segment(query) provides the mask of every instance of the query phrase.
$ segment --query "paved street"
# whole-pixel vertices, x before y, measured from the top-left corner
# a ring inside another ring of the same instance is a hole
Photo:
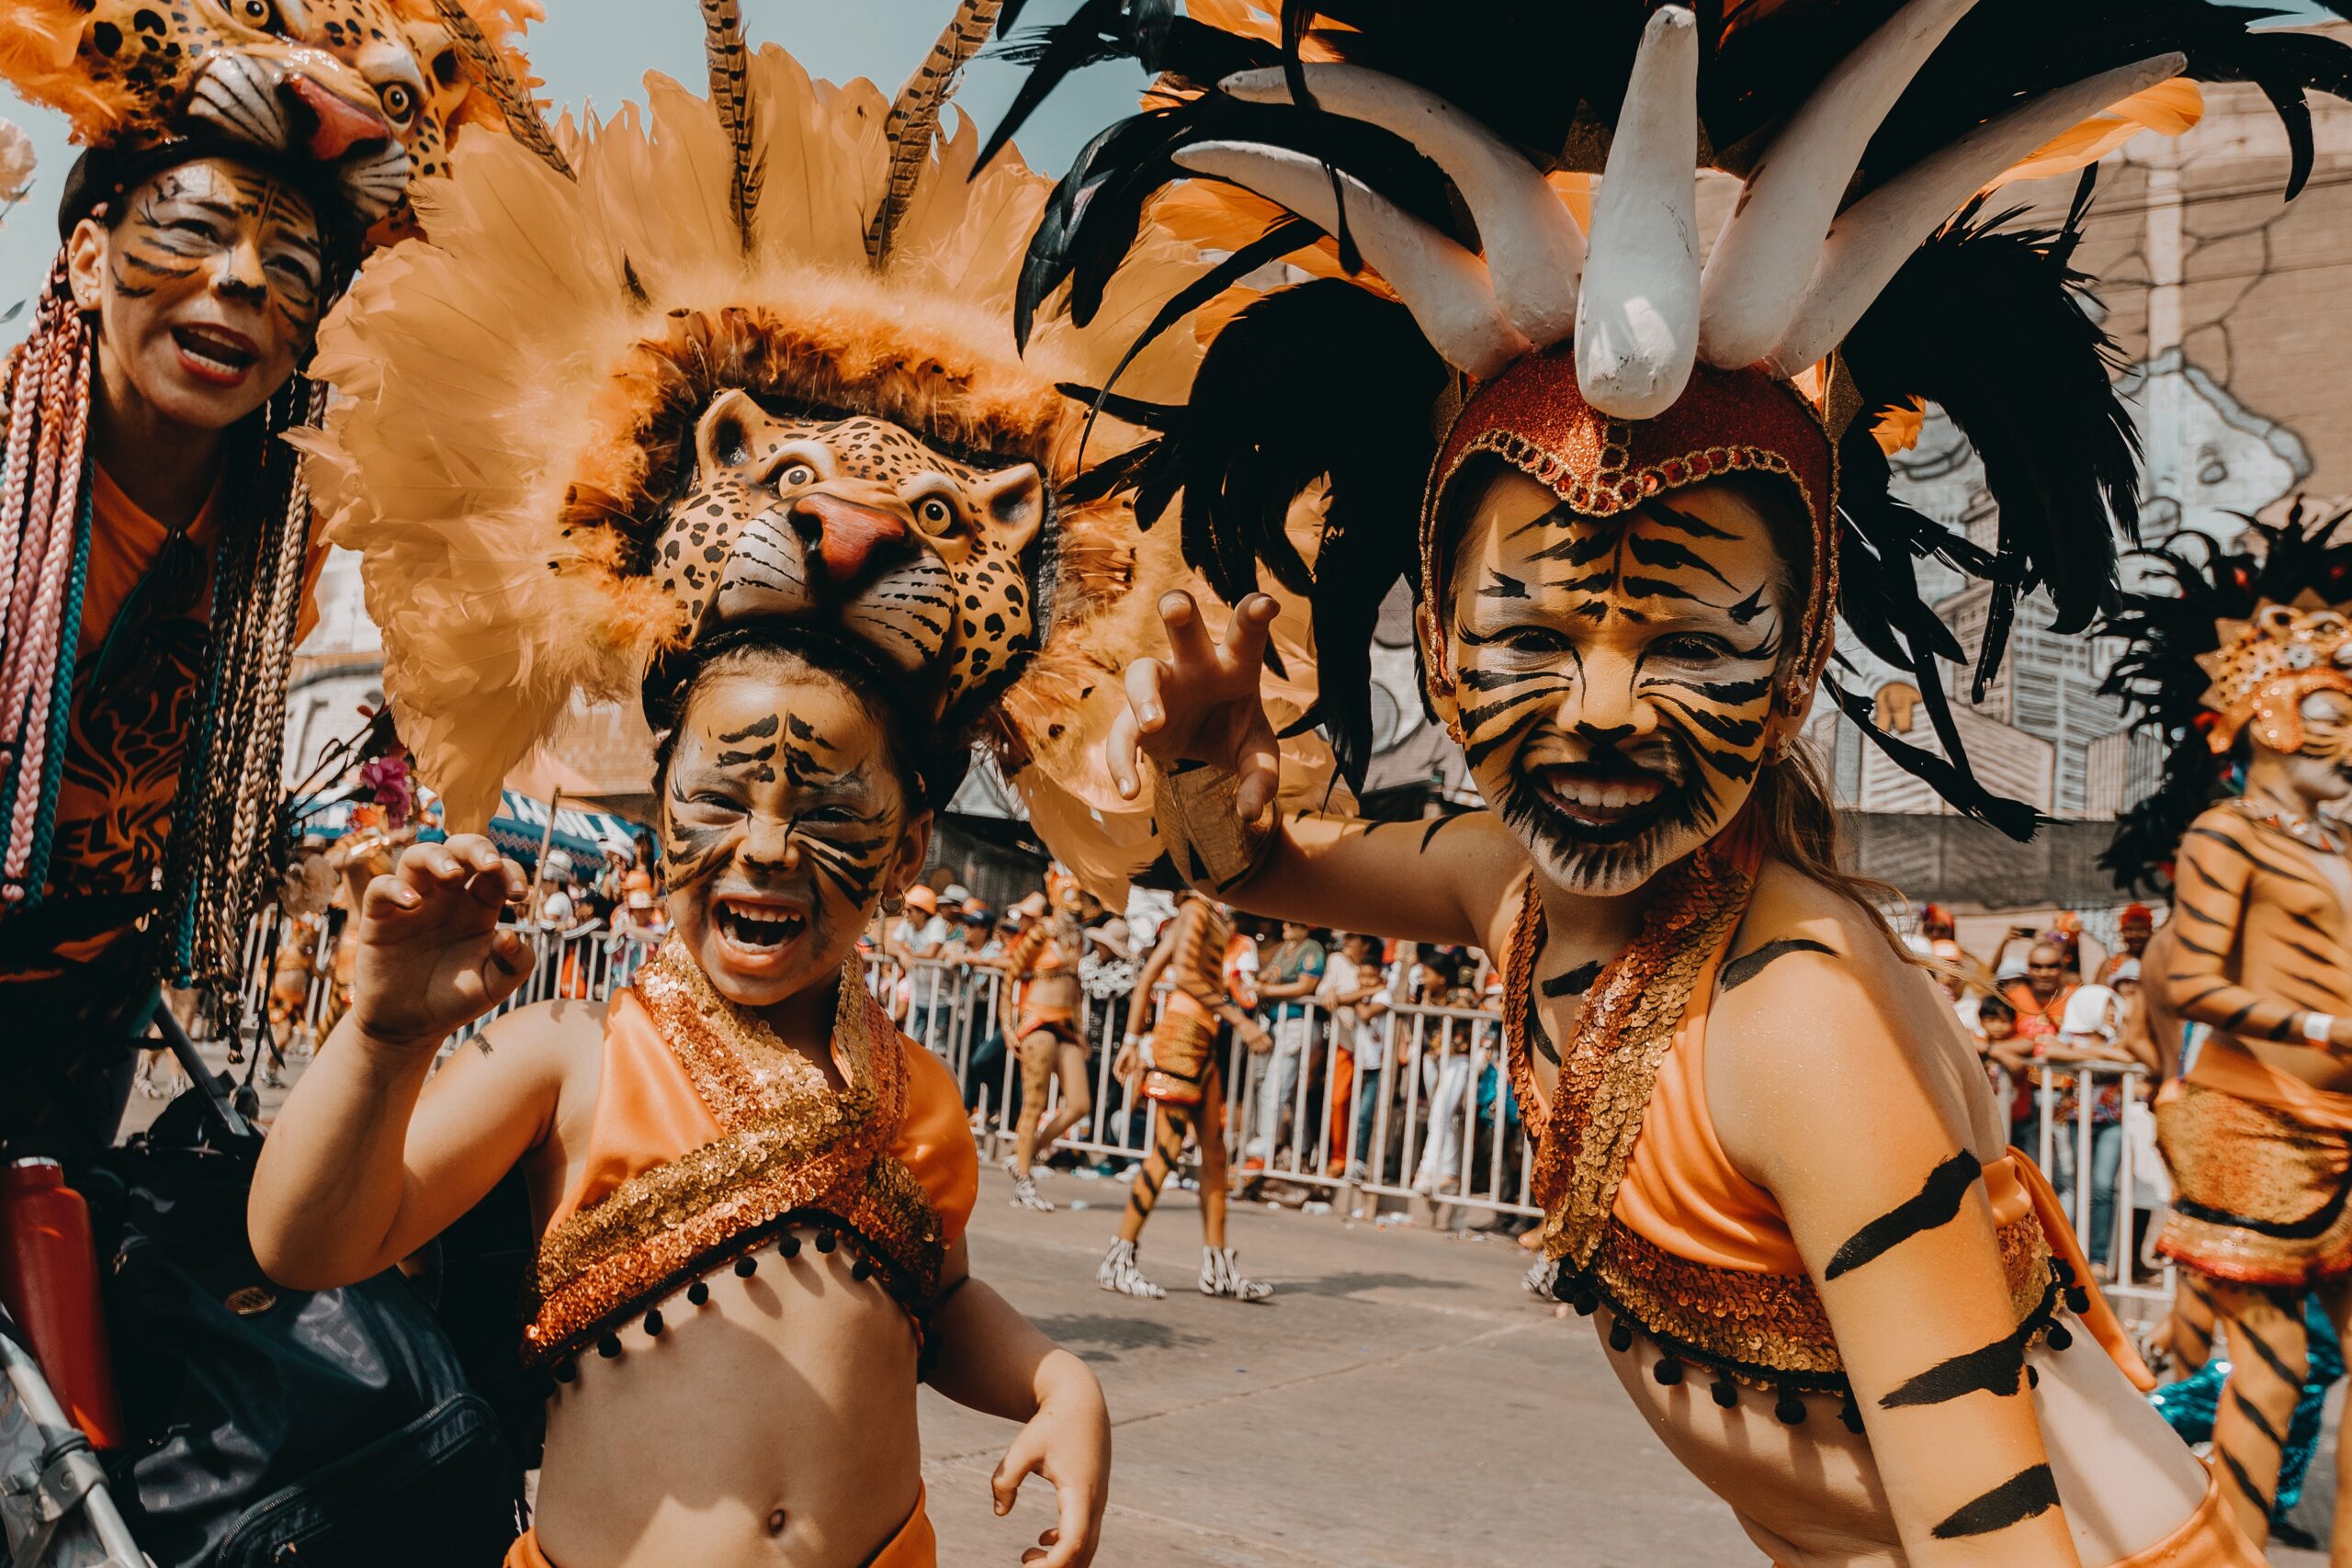
[[[1114,1568],[1756,1568],[1764,1562],[1717,1503],[1644,1431],[1582,1319],[1561,1318],[1518,1286],[1528,1256],[1504,1238],[1442,1235],[1415,1225],[1385,1230],[1286,1210],[1237,1205],[1228,1224],[1246,1268],[1279,1286],[1273,1302],[1252,1306],[1204,1299],[1193,1289],[1200,1237],[1193,1195],[1170,1190],[1145,1236],[1144,1267],[1170,1292],[1164,1303],[1141,1303],[1099,1291],[1092,1277],[1125,1197],[1119,1183],[1058,1175],[1040,1185],[1064,1210],[1049,1215],[1012,1210],[1002,1172],[989,1168],[971,1230],[975,1271],[1099,1372],[1116,1424],[1113,1495],[1101,1565]],[[930,1504],[948,1568],[1009,1567],[1052,1520],[1050,1487],[1031,1479],[1012,1519],[993,1517],[986,1482],[1014,1429],[924,1392],[922,1413]],[[2332,1497],[2333,1439],[2324,1444],[2297,1519],[2324,1532]],[[2323,1568],[2325,1554],[2273,1547],[2278,1568]],[[132,1122],[143,1125],[160,1102],[133,1097]],[[265,1093],[265,1116],[283,1098]]]
[[[1011,1210],[1001,1173],[989,1171],[972,1229],[974,1269],[1098,1371],[1116,1421],[1114,1483],[1102,1563],[1160,1568],[1611,1567],[1760,1562],[1727,1516],[1643,1430],[1581,1319],[1560,1320],[1517,1285],[1528,1256],[1505,1239],[1449,1239],[1408,1228],[1384,1232],[1292,1212],[1236,1208],[1230,1228],[1246,1268],[1277,1283],[1275,1300],[1254,1307],[1204,1299],[1193,1288],[1200,1235],[1193,1195],[1170,1191],[1146,1235],[1142,1260],[1170,1294],[1160,1303],[1102,1293],[1091,1279],[1124,1196],[1117,1183],[1057,1177],[1044,1187],[1056,1201],[1084,1200],[1087,1210],[1039,1215]],[[1044,1488],[1005,1522],[990,1515],[985,1482],[1012,1430],[925,1393],[926,1471],[945,1563],[1010,1563],[1051,1517]]]
[[[1088,1208],[1044,1215],[1011,1210],[1001,1172],[988,1170],[972,1228],[974,1269],[1099,1372],[1116,1424],[1113,1495],[1101,1563],[1110,1568],[1756,1568],[1765,1562],[1719,1506],[1643,1429],[1582,1319],[1561,1319],[1517,1285],[1527,1256],[1508,1241],[1346,1224],[1332,1217],[1237,1206],[1229,1224],[1246,1268],[1279,1285],[1275,1300],[1254,1307],[1201,1298],[1192,1287],[1200,1234],[1192,1193],[1170,1191],[1144,1237],[1145,1269],[1170,1291],[1165,1303],[1140,1303],[1098,1291],[1091,1278],[1124,1198],[1118,1184],[1057,1176],[1041,1190]],[[948,1565],[1011,1564],[1051,1519],[1048,1490],[1031,1481],[1012,1520],[993,1517],[985,1483],[1012,1430],[924,1393],[929,1502]],[[2324,1448],[2298,1518],[2324,1529],[2333,1443]],[[2273,1547],[2280,1568],[2322,1568],[2325,1554]]]

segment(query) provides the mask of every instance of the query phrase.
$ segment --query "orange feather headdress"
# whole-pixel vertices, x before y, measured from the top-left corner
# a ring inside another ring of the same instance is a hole
[[[1018,668],[981,715],[978,728],[1057,858],[1105,893],[1156,857],[1148,802],[1121,801],[1096,757],[1130,660],[1161,649],[1153,602],[1188,579],[1171,533],[1142,535],[1125,499],[1087,494],[1079,464],[1115,457],[1142,434],[1073,400],[1062,387],[1102,384],[1161,299],[1206,269],[1193,247],[1148,232],[1091,327],[1048,322],[1022,355],[1012,321],[1022,252],[1051,187],[1012,158],[978,171],[974,130],[933,130],[954,70],[934,58],[893,102],[870,82],[817,82],[780,48],[742,49],[730,18],[714,44],[711,96],[650,75],[644,105],[557,133],[572,179],[500,140],[459,149],[451,178],[427,184],[418,200],[427,236],[377,256],[320,333],[319,369],[344,395],[321,429],[300,438],[335,540],[359,551],[370,614],[385,633],[387,693],[423,776],[445,794],[455,827],[486,819],[506,773],[551,734],[574,700],[632,701],[654,661],[695,630],[615,525],[666,500],[680,464],[673,409],[735,387],[782,405],[888,419],[945,451],[1035,463],[1052,494],[1049,611],[1035,649],[1009,649]],[[1198,350],[1172,333],[1127,366],[1127,379],[1170,398],[1187,390]],[[1303,789],[1330,772],[1313,740],[1295,742]],[[1297,677],[1312,669],[1300,615],[1288,626]],[[961,13],[940,46],[986,36]]]

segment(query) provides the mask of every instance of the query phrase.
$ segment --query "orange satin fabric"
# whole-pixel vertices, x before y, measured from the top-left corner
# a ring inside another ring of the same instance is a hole
[[[2199,1048],[2186,1079],[2286,1113],[2307,1125],[2332,1131],[2352,1133],[2352,1095],[2320,1089],[2257,1057],[2226,1037],[2210,1033]]]
[[[1713,1127],[1705,1089],[1705,1037],[1710,997],[1724,953],[1718,952],[1700,976],[1653,1089],[1613,1204],[1613,1215],[1644,1239],[1677,1256],[1718,1268],[1784,1275],[1803,1274],[1805,1268],[1774,1196],[1734,1168]],[[2017,1167],[2024,1163],[2013,1151],[1984,1168],[1984,1178],[1996,1226],[2010,1224],[2036,1207]]]
[[[544,1231],[599,1201],[629,1180],[725,1135],[660,1032],[652,1017],[632,987],[616,992],[606,1010],[602,1073],[586,1156],[577,1179],[542,1225]],[[906,1112],[890,1151],[922,1185],[950,1245],[962,1234],[977,1200],[978,1157],[959,1089],[944,1064],[922,1046],[907,1041],[903,1052],[909,1073]]]
[[[897,1534],[865,1562],[863,1568],[937,1568],[938,1557],[936,1535],[927,1517],[927,1496],[920,1490],[914,1510]],[[558,1568],[538,1546],[535,1530],[527,1531],[511,1546],[503,1561],[503,1568]]]

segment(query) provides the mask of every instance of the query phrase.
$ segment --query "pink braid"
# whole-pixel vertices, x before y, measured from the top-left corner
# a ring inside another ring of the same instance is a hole
[[[24,523],[28,512],[28,480],[31,443],[37,424],[40,381],[50,356],[51,313],[45,300],[36,314],[34,330],[16,350],[8,367],[9,407],[5,470],[0,470],[0,646],[5,648]]]
[[[6,864],[0,866],[0,897],[14,903],[26,896],[25,882],[34,847],[32,831],[46,782],[45,754],[59,660],[72,661],[74,650],[62,648],[63,595],[72,574],[81,500],[80,484],[89,423],[90,338],[78,321],[74,324],[72,355],[66,385],[71,400],[58,459],[66,482],[60,483],[50,529],[50,547],[29,632],[40,639],[26,661],[34,673],[43,677],[32,701],[12,813]]]
[[[40,424],[35,448],[32,493],[19,545],[20,563],[9,619],[15,630],[5,650],[0,650],[0,746],[13,750],[25,729],[25,698],[34,680],[34,659],[55,645],[55,628],[28,618],[44,597],[53,604],[62,586],[62,569],[51,565],[56,553],[51,536],[60,451],[67,421],[65,367],[73,362],[73,338],[78,336],[78,321],[53,337],[47,372],[41,383]]]

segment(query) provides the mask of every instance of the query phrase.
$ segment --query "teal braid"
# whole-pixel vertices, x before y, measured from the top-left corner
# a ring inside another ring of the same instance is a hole
[[[171,946],[164,970],[170,985],[182,988],[193,984],[193,953],[198,916],[193,899],[184,899],[170,936]],[[215,716],[221,675],[216,660],[210,660],[208,673],[201,723],[195,739],[198,756],[209,760],[217,726]]]
[[[59,653],[51,701],[51,717],[43,778],[32,830],[32,847],[26,877],[26,906],[41,901],[50,861],[64,761],[68,750],[78,642],[93,533],[93,467],[85,460],[81,478],[81,495],[74,558],[63,604],[59,637]]]

